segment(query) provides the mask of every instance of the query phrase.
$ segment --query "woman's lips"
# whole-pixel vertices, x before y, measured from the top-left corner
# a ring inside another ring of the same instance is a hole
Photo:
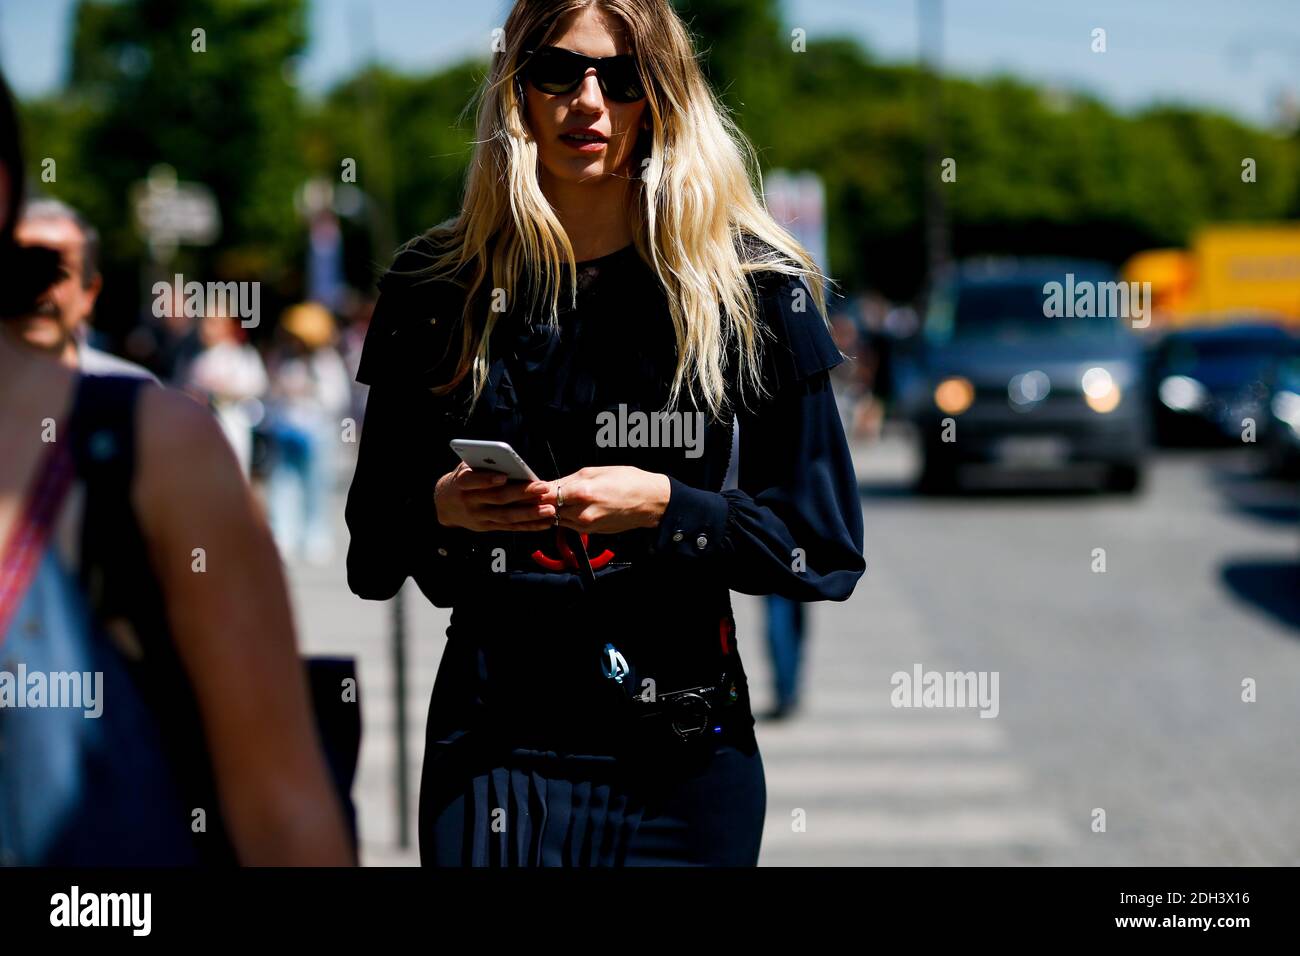
[[[559,139],[571,148],[581,152],[596,152],[603,151],[609,142],[598,134],[562,134]]]

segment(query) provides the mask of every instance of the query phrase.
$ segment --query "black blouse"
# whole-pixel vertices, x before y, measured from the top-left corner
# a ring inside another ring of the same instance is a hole
[[[475,607],[564,611],[591,599],[592,582],[574,571],[544,568],[532,554],[561,557],[553,532],[473,532],[439,525],[434,508],[434,483],[459,462],[447,444],[455,437],[509,441],[540,477],[549,480],[588,465],[632,465],[669,476],[672,496],[658,528],[589,537],[596,589],[630,614],[671,604],[676,615],[730,613],[728,589],[751,594],[777,593],[799,601],[846,600],[864,571],[862,518],[853,467],[827,371],[843,360],[802,281],[765,271],[755,279],[767,332],[762,351],[767,396],[735,404],[740,446],[735,486],[724,488],[735,432],[732,421],[690,420],[704,428],[672,432],[627,428],[663,409],[676,360],[675,339],[664,290],[633,246],[580,266],[577,309],[562,309],[557,335],[543,322],[529,324],[518,308],[503,311],[492,337],[487,385],[471,410],[468,382],[451,395],[434,396],[429,387],[448,380],[459,350],[463,292],[450,282],[422,280],[412,274],[430,260],[418,247],[405,250],[383,280],[356,378],[370,388],[356,471],[347,501],[349,586],[363,599],[391,598],[410,575],[435,606],[454,607],[464,621]],[[652,433],[672,440],[667,447],[651,447]]]

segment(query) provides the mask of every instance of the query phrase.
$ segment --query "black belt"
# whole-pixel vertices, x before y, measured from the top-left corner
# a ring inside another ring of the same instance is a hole
[[[522,728],[531,722],[539,732],[552,716],[562,725],[598,735],[602,728],[635,736],[648,734],[686,741],[724,734],[726,725],[740,714],[752,725],[744,673],[735,646],[734,623],[729,613],[696,611],[688,621],[678,614],[674,622],[678,633],[699,634],[690,651],[683,647],[666,658],[647,651],[661,625],[642,616],[632,622],[620,620],[626,613],[603,601],[546,613],[541,608],[504,610],[508,617],[522,611],[518,626],[501,621],[496,602],[492,614],[472,602],[456,607],[452,629],[469,644],[478,644],[480,675],[501,717]],[[720,643],[708,650],[709,630]],[[548,689],[539,701],[538,686]],[[617,587],[610,597],[618,604]]]
[[[707,736],[723,734],[727,724],[740,708],[740,690],[735,679],[727,678],[724,683],[687,688],[657,694],[653,702],[634,697],[632,703],[633,713],[643,722],[657,723],[664,726],[684,742]]]
[[[627,754],[658,752],[668,756],[727,743],[742,745],[753,739],[753,716],[741,698],[728,703],[726,694],[697,696],[693,689],[662,695],[660,707],[639,712],[622,711],[619,717],[607,711],[590,713],[585,721],[572,713],[564,719],[512,710],[502,712],[492,709],[480,714],[481,725],[503,744],[555,752]]]

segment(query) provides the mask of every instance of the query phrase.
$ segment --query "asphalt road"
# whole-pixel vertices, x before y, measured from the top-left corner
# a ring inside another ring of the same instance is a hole
[[[950,498],[917,498],[908,490],[915,463],[906,434],[894,434],[882,443],[855,448],[866,526],[868,572],[850,602],[812,607],[804,710],[789,723],[759,725],[768,783],[768,816],[762,861],[765,865],[936,864],[1234,865],[1300,862],[1300,488],[1254,478],[1245,452],[1160,453],[1154,458],[1145,490],[1134,498],[1096,494],[1083,485],[1010,487]],[[393,692],[387,644],[389,607],[356,600],[346,589],[341,559],[324,568],[290,568],[304,649],[359,656],[366,737],[356,795],[362,818],[365,863],[416,863],[415,850],[397,847]],[[424,716],[448,618],[407,585],[412,788],[418,780]],[[892,674],[924,671],[997,674],[997,715],[986,719],[976,707],[895,707]],[[760,709],[769,696],[761,601],[737,595],[738,636]],[[1254,681],[1255,701],[1242,701],[1246,679]]]

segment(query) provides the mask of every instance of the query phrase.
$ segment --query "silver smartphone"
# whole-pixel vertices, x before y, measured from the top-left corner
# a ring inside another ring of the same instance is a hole
[[[513,480],[528,481],[540,480],[514,449],[507,442],[463,439],[455,439],[450,442],[451,449],[473,469],[501,473]]]

